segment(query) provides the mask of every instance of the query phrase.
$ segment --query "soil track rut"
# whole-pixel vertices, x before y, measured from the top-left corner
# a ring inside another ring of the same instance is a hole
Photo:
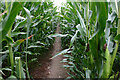
[[[40,58],[42,59],[39,59],[39,62],[43,65],[40,66],[35,68],[34,70],[30,71],[30,72],[34,79],[35,78],[66,78],[66,70],[62,67],[63,65],[64,64],[60,62],[63,58],[63,56],[61,55],[51,60],[50,61],[51,56],[54,56],[55,54],[60,52],[61,50],[61,38],[60,37],[56,37],[55,40],[53,47],[50,51],[51,52],[47,53],[47,55],[43,58],[45,59]],[[59,23],[58,23],[56,31],[56,33],[59,33],[60,31],[60,27]]]

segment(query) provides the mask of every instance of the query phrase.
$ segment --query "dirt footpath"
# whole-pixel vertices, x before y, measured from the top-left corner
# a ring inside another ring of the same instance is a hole
[[[61,38],[60,37],[56,37],[55,40],[53,47],[52,51],[51,49],[49,53],[47,53],[48,55],[43,59],[39,59],[39,61],[41,64],[41,66],[37,67],[33,70],[30,72],[33,77],[34,78],[38,78],[36,79],[41,78],[66,78],[67,72],[66,74],[66,70],[62,67],[63,65],[64,64],[60,62],[63,58],[62,54],[61,56],[57,56],[57,57],[51,60],[50,58],[55,55],[55,54],[60,52],[61,50]],[[60,28],[59,23],[57,26],[56,33],[59,33],[60,32]]]

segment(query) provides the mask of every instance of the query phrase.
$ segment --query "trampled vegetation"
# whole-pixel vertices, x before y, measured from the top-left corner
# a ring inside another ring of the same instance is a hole
[[[107,79],[113,78],[117,79],[120,78],[120,42],[120,2],[114,1],[116,2],[89,2],[91,1],[85,2],[73,2],[75,1],[68,2],[62,7],[60,12],[56,12],[57,8],[56,6],[55,8],[53,2],[1,2],[0,5],[0,46],[0,61],[1,59],[0,66],[0,79],[8,79],[12,78],[16,79],[20,79],[20,80],[28,78],[28,80],[33,79],[29,72],[28,64],[34,63],[34,62],[38,60],[38,56],[42,55],[52,47],[55,39],[55,37],[61,37],[62,42],[61,42],[63,50],[59,53],[55,53],[57,54],[51,58],[53,59],[60,55],[64,55],[64,59],[61,61],[66,64],[62,65],[68,71],[68,75],[67,79],[79,79],[81,80],[87,78],[98,78],[100,79],[105,78],[109,78]],[[58,23],[60,23],[61,32],[58,34],[55,33],[56,29]]]

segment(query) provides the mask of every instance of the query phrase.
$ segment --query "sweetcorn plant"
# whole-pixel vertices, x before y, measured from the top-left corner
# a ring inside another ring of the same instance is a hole
[[[30,76],[28,66],[28,62],[33,62],[38,56],[43,55],[43,53],[51,47],[54,41],[54,40],[52,37],[51,39],[47,38],[47,35],[52,34],[55,32],[56,27],[57,23],[56,22],[58,18],[56,17],[58,13],[57,11],[56,13],[57,8],[52,6],[54,5],[53,2],[1,2],[0,5],[1,5],[0,10],[0,36],[0,44],[2,47],[0,54],[2,54],[2,56],[0,56],[0,60],[2,57],[2,63],[0,63],[0,66],[3,65],[1,69],[0,67],[0,73],[3,73],[0,76],[1,79],[3,74],[3,76],[5,79],[9,77],[10,78],[19,79],[23,79],[27,78],[30,79]],[[6,70],[8,71],[5,71]]]
[[[104,1],[106,2],[68,2],[66,7],[62,7],[61,10],[61,24],[62,34],[67,34],[71,36],[66,36],[61,39],[63,39],[62,41],[63,48],[64,50],[56,55],[59,55],[64,54],[65,60],[64,58],[62,62],[64,62],[68,64],[63,66],[71,71],[67,73],[71,76],[67,78],[71,78],[76,79],[78,78],[80,79],[89,78],[118,78],[119,76],[119,68],[118,68],[115,70],[114,62],[115,64],[114,60],[119,61],[119,58],[116,56],[119,56],[118,51],[119,47],[120,33],[119,35],[120,30],[119,25],[119,20],[120,5],[119,7],[120,2],[110,2]],[[68,48],[68,49],[64,49],[66,48]]]

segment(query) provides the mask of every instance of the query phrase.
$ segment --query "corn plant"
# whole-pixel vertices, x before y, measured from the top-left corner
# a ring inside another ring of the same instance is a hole
[[[67,63],[64,67],[69,70],[68,74],[71,75],[67,78],[79,79],[92,78],[119,78],[119,74],[120,72],[119,67],[117,68],[116,69],[117,62],[120,67],[119,61],[119,54],[120,30],[120,2],[114,1],[116,2],[107,2],[107,0],[103,0],[106,2],[91,2],[91,0],[86,1],[88,2],[76,2],[72,1],[66,3],[65,7],[61,7],[61,13],[56,12],[57,8],[58,7],[53,7],[53,2],[1,2],[0,5],[0,36],[0,55],[0,59],[2,59],[2,62],[0,63],[0,67],[3,66],[0,69],[0,79],[13,79],[11,78],[18,79],[24,79],[26,78],[30,80],[31,76],[29,72],[29,65],[31,61],[32,63],[34,59],[38,58],[38,56],[42,55],[45,51],[50,49],[54,41],[54,37],[62,37],[62,47],[64,50],[54,56],[53,57],[53,58],[59,55],[64,54],[65,58],[61,61]],[[58,22],[60,22],[61,30],[61,34],[54,34],[55,32],[56,26]]]
[[[116,53],[118,53],[119,39],[119,21],[119,15],[118,10],[119,12],[118,6],[118,2],[106,2],[108,1],[102,2],[91,2],[87,1],[89,2],[68,2],[68,3],[67,7],[62,7],[61,10],[61,22],[62,34],[65,34],[72,35],[72,37],[70,36],[66,36],[62,41],[63,46],[67,46],[62,48],[66,48],[69,47],[56,55],[66,54],[63,56],[67,59],[63,59],[62,63],[63,62],[67,63],[68,64],[63,66],[71,71],[67,73],[71,76],[67,78],[71,78],[75,79],[78,78],[82,79],[87,78],[115,78],[119,77],[118,75],[119,71],[115,72],[114,72],[113,68],[113,64],[116,57]],[[55,55],[53,58],[56,57]],[[71,37],[71,42],[70,40]]]
[[[0,34],[2,35],[0,39],[1,39],[0,42],[2,46],[2,50],[0,53],[1,55],[2,53],[2,61],[1,65],[3,65],[2,68],[1,70],[0,68],[0,73],[2,73],[4,79],[8,78],[9,79],[13,79],[11,78],[18,79],[26,79],[24,78],[30,79],[29,68],[28,64],[34,60],[32,59],[39,57],[37,56],[43,55],[43,53],[51,47],[53,42],[54,42],[54,39],[52,37],[51,39],[47,38],[47,35],[52,34],[55,32],[56,27],[57,15],[58,12],[56,12],[57,8],[55,7],[53,7],[53,2],[34,2],[36,3],[30,2],[1,2],[0,5],[2,5],[1,9],[0,18],[1,22],[0,23],[2,26],[0,30]],[[2,78],[1,75],[0,78]],[[9,56],[8,54],[9,52]]]

